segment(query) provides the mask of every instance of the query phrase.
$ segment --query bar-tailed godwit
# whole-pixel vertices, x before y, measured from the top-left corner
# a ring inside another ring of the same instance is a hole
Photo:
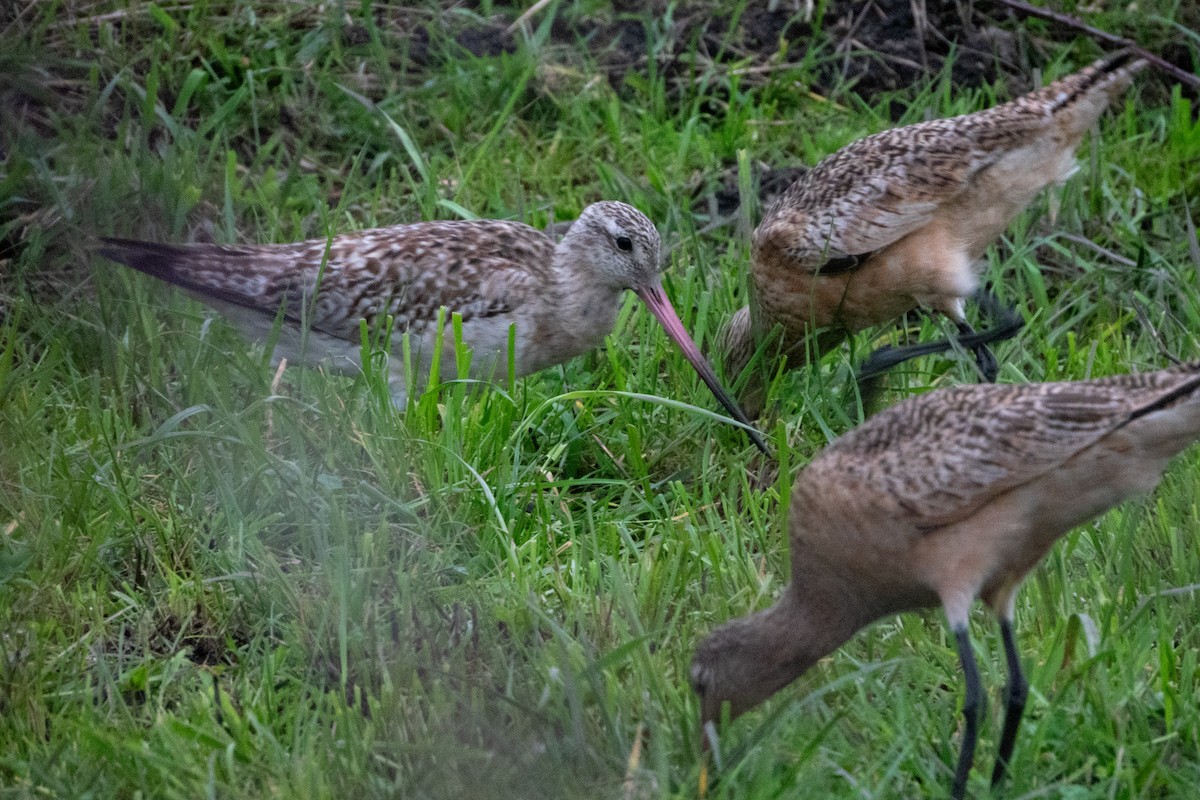
[[[554,365],[599,346],[612,329],[626,288],[639,296],[727,410],[742,423],[749,424],[739,407],[725,392],[683,326],[663,290],[660,277],[660,238],[653,224],[635,208],[620,202],[598,202],[587,207],[557,245],[547,235],[519,222],[492,220],[426,222],[367,230],[296,243],[230,246],[207,244],[170,245],[106,238],[100,254],[179,287],[223,312],[250,340],[269,341],[279,314],[284,315],[274,355],[301,364],[326,364],[336,370],[355,373],[360,367],[360,319],[373,328],[391,314],[397,333],[408,332],[417,376],[426,376],[433,358],[439,308],[462,315],[462,339],[472,350],[470,377],[485,380],[502,377],[507,364],[510,326],[515,328],[515,373],[521,376]],[[403,408],[408,390],[402,358],[392,358],[389,379],[394,403]],[[454,363],[454,338],[448,330],[443,338],[443,363]],[[757,432],[749,431],[754,444],[767,453],[766,444]]]

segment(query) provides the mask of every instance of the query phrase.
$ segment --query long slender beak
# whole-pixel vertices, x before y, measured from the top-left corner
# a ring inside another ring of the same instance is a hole
[[[764,439],[739,406],[730,396],[717,379],[711,367],[687,332],[666,295],[659,279],[655,278],[651,283],[635,290],[637,294],[660,323],[668,335],[680,348],[684,355],[719,401],[735,420],[743,424],[750,439],[761,452],[769,457],[771,453]]]

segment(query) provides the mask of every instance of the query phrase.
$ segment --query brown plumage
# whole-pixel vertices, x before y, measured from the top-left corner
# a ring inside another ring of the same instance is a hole
[[[975,113],[895,128],[854,142],[818,163],[772,204],[753,235],[751,275],[755,313],[747,306],[736,313],[726,328],[723,345],[728,375],[739,375],[766,334],[781,328],[780,347],[795,367],[835,346],[848,334],[895,319],[918,306],[947,315],[966,338],[974,334],[966,323],[964,302],[979,289],[978,260],[988,246],[1044,186],[1066,180],[1076,169],[1074,153],[1086,131],[1145,63],[1121,53],[1010,102]],[[1020,319],[1011,313],[994,334],[967,339],[987,380],[994,380],[997,365],[985,347],[989,341],[1013,335],[1020,327]],[[909,351],[888,348],[869,361],[865,372],[876,372],[915,355],[947,349],[951,343],[944,341]],[[760,406],[761,375],[752,376],[747,407]]]
[[[979,597],[999,616],[1010,676],[1006,715],[993,782],[1001,780],[1012,750],[1027,691],[1012,632],[1013,600],[1020,582],[1061,535],[1132,496],[1155,488],[1169,459],[1200,438],[1200,361],[1163,371],[1076,382],[1005,385],[981,384],[936,390],[886,409],[832,443],[800,473],[790,504],[791,582],[774,607],[720,626],[699,645],[690,671],[705,725],[718,719],[725,702],[734,717],[770,697],[870,622],[891,614],[941,604],[957,640],[966,679],[965,731],[952,794],[961,799],[974,754],[980,694],[979,678],[967,631],[969,609]]]
[[[616,201],[590,204],[557,245],[548,236],[523,223],[494,220],[426,222],[367,230],[290,244],[224,246],[208,244],[167,245],[107,238],[100,254],[182,288],[221,311],[251,340],[265,342],[273,338],[277,314],[283,317],[273,355],[301,364],[323,364],[350,374],[360,369],[360,320],[377,331],[388,314],[394,318],[394,347],[399,355],[400,334],[408,332],[416,379],[423,381],[434,358],[439,308],[461,315],[463,340],[472,350],[469,377],[485,381],[503,376],[507,363],[510,329],[515,327],[515,374],[520,376],[552,366],[599,346],[613,327],[626,288],[636,292],[729,412],[746,425],[749,421],[720,385],[680,322],[662,288],[659,263],[660,238],[653,224],[635,208]],[[389,381],[394,402],[403,408],[408,390],[402,357],[390,362]],[[448,328],[443,337],[441,362],[454,364],[454,336]],[[768,452],[764,440],[752,428],[749,435],[760,450]]]

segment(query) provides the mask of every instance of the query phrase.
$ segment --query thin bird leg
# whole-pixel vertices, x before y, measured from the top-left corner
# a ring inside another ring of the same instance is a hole
[[[992,329],[977,333],[967,327],[965,331],[960,325],[959,344],[975,351],[977,364],[986,382],[995,382],[999,368],[995,358],[986,345],[993,342],[1005,340],[1016,335],[1024,325],[1024,321],[1014,308],[1003,305],[993,294],[981,287],[974,296],[977,303],[986,314],[996,321],[996,325]]]
[[[1010,617],[1001,617],[1000,626],[1009,674],[1004,723],[998,754],[991,780],[992,787],[997,786],[1003,779],[1015,744],[1016,734],[1024,712],[1028,693],[1028,684],[1022,669],[1014,638],[1013,625]]]
[[[960,754],[955,773],[951,794],[952,800],[964,800],[967,777],[973,763],[978,734],[978,723],[980,714],[981,694],[980,677],[970,641],[968,629],[965,624],[954,629],[958,651],[964,672],[965,682],[965,693],[963,705],[964,731]]]
[[[971,348],[974,352],[978,369],[985,382],[993,384],[998,376],[999,365],[997,360],[985,342]],[[959,332],[958,343],[964,347],[964,342],[976,339],[980,336],[967,322],[955,322]]]
[[[987,347],[991,343],[1011,338],[1023,327],[1024,321],[1013,309],[1002,305],[991,293],[981,289],[976,293],[975,298],[984,311],[997,320],[995,328],[977,332],[965,322],[955,322],[960,334],[954,340],[947,338],[900,347],[889,345],[878,349],[870,354],[859,370],[859,381],[873,377],[905,361],[918,357],[946,352],[958,347],[972,350],[976,356],[976,362],[985,381],[994,382],[998,373],[998,365],[994,356]]]
[[[935,341],[919,343],[900,347],[889,345],[880,348],[871,353],[861,366],[859,370],[858,379],[860,383],[877,376],[899,364],[918,357],[946,352],[955,346],[949,339],[941,339]]]

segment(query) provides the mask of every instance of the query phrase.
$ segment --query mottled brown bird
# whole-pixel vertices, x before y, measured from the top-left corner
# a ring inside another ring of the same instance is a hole
[[[782,338],[768,345],[787,355],[792,366],[805,365],[857,331],[891,321],[918,307],[945,314],[958,326],[960,344],[974,351],[984,379],[994,381],[998,368],[987,343],[1015,335],[1022,323],[1017,315],[988,302],[1000,319],[995,330],[975,333],[966,321],[964,301],[980,289],[980,255],[1044,186],[1064,181],[1078,168],[1073,157],[1082,137],[1111,101],[1130,85],[1133,74],[1146,64],[1122,52],[1013,101],[975,113],[896,128],[854,142],[821,161],[789,187],[769,208],[752,236],[751,299],[757,308],[744,307],[728,322],[722,339],[728,376],[738,376],[766,336],[778,328]],[[912,357],[950,349],[949,339],[902,348],[883,348],[870,357],[861,372],[865,378]],[[749,378],[743,404],[754,417],[762,407],[763,373],[757,369]]]
[[[520,376],[555,365],[599,346],[614,326],[625,289],[635,291],[731,415],[748,426],[747,417],[723,389],[667,299],[660,280],[660,238],[653,224],[640,211],[623,203],[605,201],[587,206],[559,243],[524,223],[494,220],[426,222],[366,230],[290,244],[224,246],[209,244],[171,245],[107,238],[100,254],[179,287],[225,314],[251,341],[270,342],[277,315],[284,315],[273,355],[301,364],[323,364],[351,375],[360,369],[360,320],[374,329],[390,314],[397,332],[409,334],[416,377],[427,376],[434,356],[439,308],[462,315],[462,339],[472,350],[469,377],[486,381],[504,373],[507,364],[510,327],[515,327],[515,373]],[[403,358],[393,358],[388,379],[395,404],[404,407],[407,390]],[[442,360],[454,364],[455,339],[448,330],[443,337]],[[757,431],[748,431],[756,446],[766,454],[769,449]]]
[[[979,384],[932,391],[882,411],[831,444],[800,473],[790,504],[791,581],[774,607],[728,623],[712,632],[698,647],[691,669],[691,682],[699,697],[704,729],[712,738],[724,703],[735,717],[774,694],[869,623],[890,614],[941,604],[954,634],[965,675],[964,733],[951,796],[962,799],[975,750],[980,703],[980,679],[968,634],[968,614],[979,597],[998,615],[1010,678],[1002,736],[991,782],[1000,782],[1011,755],[1027,694],[1013,633],[1014,595],[1020,583],[1060,536],[1135,494],[1153,490],[1169,460],[1200,437],[1200,361],[1165,370],[1089,381],[1014,385]]]

